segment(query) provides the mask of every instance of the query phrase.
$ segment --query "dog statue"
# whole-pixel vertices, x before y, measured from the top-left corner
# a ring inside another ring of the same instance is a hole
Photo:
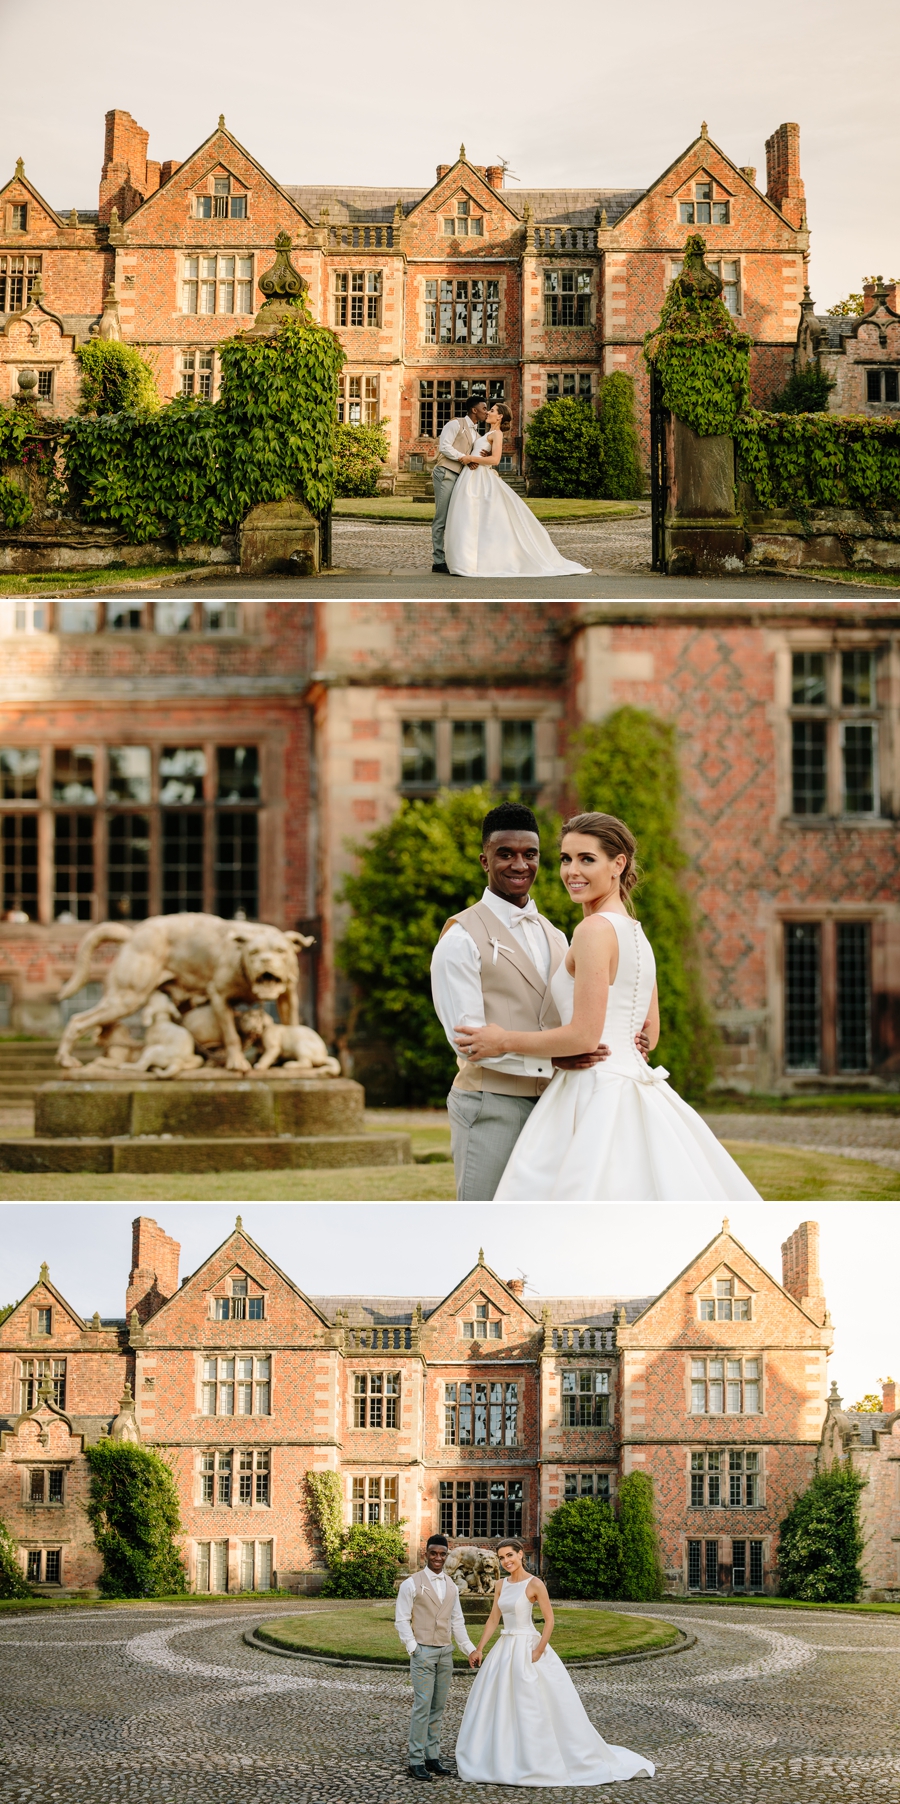
[[[250,1008],[236,1014],[238,1030],[245,1045],[251,1045],[255,1041],[262,1044],[262,1053],[251,1069],[256,1073],[265,1072],[278,1062],[285,1071],[315,1071],[318,1076],[341,1076],[339,1060],[329,1055],[325,1043],[315,1031],[303,1025],[293,1026],[275,1022],[265,1009]]]

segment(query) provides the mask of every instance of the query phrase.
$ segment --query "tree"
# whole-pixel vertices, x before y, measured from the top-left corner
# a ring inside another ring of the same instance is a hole
[[[658,1548],[654,1509],[653,1482],[647,1474],[636,1470],[626,1475],[620,1482],[617,1499],[620,1552],[619,1597],[630,1600],[650,1600],[660,1597],[663,1589],[663,1573]]]
[[[882,1413],[884,1409],[884,1399],[882,1393],[866,1393],[862,1399],[849,1406],[854,1413]],[[889,1376],[884,1380],[879,1379],[879,1384],[885,1383],[891,1386],[895,1381]]]
[[[601,425],[587,401],[572,396],[548,401],[532,415],[526,430],[526,450],[530,466],[546,495],[573,498],[591,498],[603,495],[603,469],[604,439]]]
[[[335,428],[334,450],[335,472],[335,495],[343,497],[366,497],[375,495],[381,467],[386,463],[390,454],[390,447],[384,428],[386,421],[373,425],[340,424]]]
[[[358,870],[345,880],[342,896],[354,908],[338,952],[338,963],[356,986],[358,999],[350,1021],[351,1043],[379,1046],[380,1095],[412,1103],[442,1103],[456,1071],[455,1059],[434,1011],[430,983],[430,958],[445,921],[460,909],[473,905],[483,895],[484,877],[479,863],[482,819],[497,799],[486,786],[463,791],[443,791],[431,801],[404,801],[390,822],[376,831],[359,850]],[[557,879],[557,819],[539,812],[543,863],[532,893],[540,911],[570,934],[580,915]]]
[[[860,1563],[864,1549],[859,1513],[859,1498],[868,1481],[851,1468],[836,1461],[831,1468],[818,1472],[805,1492],[797,1496],[780,1527],[777,1559],[780,1595],[805,1601],[828,1602],[855,1602],[864,1581]]]
[[[4,1522],[0,1518],[0,1599],[15,1599],[32,1597],[32,1591],[26,1582],[19,1562],[17,1546]]]
[[[1,1325],[19,1304],[15,1302],[5,1306],[0,1306],[0,1323]]]
[[[836,385],[818,365],[811,364],[802,370],[792,372],[783,390],[773,397],[766,411],[777,413],[799,414],[827,411],[829,395]]]
[[[402,1530],[405,1524],[402,1519],[396,1525],[379,1523],[355,1524],[344,1531],[339,1549],[330,1563],[330,1571],[321,1591],[322,1596],[347,1598],[368,1597],[372,1598],[393,1596],[400,1568],[408,1556]]]
[[[157,410],[161,405],[153,370],[134,346],[117,341],[94,338],[78,348],[75,353],[82,369],[82,412],[101,416],[129,411],[140,412]]]
[[[826,310],[826,317],[839,318],[858,317],[864,314],[869,304],[863,292],[852,292]],[[876,283],[880,278],[870,277],[863,277],[863,286]],[[900,278],[892,277],[888,279],[888,285],[896,284]]]
[[[634,907],[655,953],[659,989],[661,1034],[657,1058],[669,1069],[674,1087],[690,1100],[702,1099],[714,1073],[715,1030],[702,992],[694,908],[681,880],[688,861],[678,838],[680,782],[675,727],[645,710],[626,705],[581,731],[575,781],[581,807],[586,811],[607,812],[623,820],[635,835],[642,877],[634,896]]]
[[[136,1444],[105,1439],[85,1450],[92,1474],[87,1514],[105,1566],[98,1585],[102,1595],[109,1597],[158,1597],[187,1591],[186,1576],[181,1554],[174,1538],[181,1530],[178,1494],[171,1469],[157,1453]]]
[[[582,1497],[565,1501],[547,1518],[543,1536],[543,1553],[548,1569],[548,1579],[554,1595],[569,1598],[609,1598],[618,1595],[620,1568],[620,1536],[610,1504],[601,1499]]]
[[[623,372],[615,372],[603,378],[599,394],[599,415],[602,449],[602,496],[611,499],[628,499],[642,496],[645,486],[642,460],[635,421],[633,380]]]

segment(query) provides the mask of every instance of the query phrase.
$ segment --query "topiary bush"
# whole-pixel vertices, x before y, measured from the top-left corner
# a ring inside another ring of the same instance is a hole
[[[327,1597],[352,1598],[373,1598],[393,1596],[401,1566],[406,1562],[407,1552],[402,1530],[405,1525],[402,1520],[395,1525],[381,1524],[355,1524],[343,1532],[340,1548],[330,1564],[330,1571],[320,1594]]]
[[[784,1596],[812,1602],[855,1602],[863,1585],[861,1561],[865,1545],[860,1526],[859,1499],[867,1481],[850,1467],[835,1462],[833,1466],[816,1474],[806,1491],[797,1496],[780,1526],[777,1560],[779,1593]]]
[[[0,1600],[30,1598],[33,1594],[25,1579],[19,1562],[17,1545],[4,1522],[0,1518]]]
[[[621,1480],[618,1490],[617,1509],[620,1566],[618,1595],[625,1600],[648,1601],[661,1597],[663,1589],[663,1573],[658,1546],[655,1517],[653,1480],[642,1471],[632,1471]]]
[[[667,289],[658,324],[644,339],[644,359],[660,381],[663,405],[701,436],[732,434],[738,418],[750,406],[749,355],[752,339],[737,329],[721,297],[724,283],[705,266],[705,241],[700,234],[691,234],[685,243],[683,269]]]
[[[98,1583],[101,1594],[107,1597],[159,1597],[183,1593],[188,1589],[181,1551],[174,1542],[181,1529],[179,1502],[173,1472],[158,1454],[143,1446],[106,1439],[84,1450],[92,1474],[87,1514],[105,1567]]]
[[[482,818],[498,799],[485,785],[463,791],[443,791],[432,800],[403,800],[397,813],[360,848],[357,870],[345,879],[341,896],[354,909],[337,952],[339,965],[356,986],[358,998],[348,1027],[351,1042],[387,1043],[395,1065],[397,1101],[441,1105],[458,1067],[434,1010],[430,979],[430,958],[446,919],[481,899],[486,883],[480,864]],[[538,812],[543,862],[532,893],[539,909],[570,935],[581,916],[558,880],[557,818]]]
[[[647,711],[625,705],[599,723],[586,725],[575,741],[579,754],[574,774],[581,809],[613,814],[629,825],[637,841],[641,880],[633,896],[633,905],[653,948],[657,967],[661,1024],[660,1043],[651,1061],[666,1065],[675,1088],[691,1101],[702,1100],[713,1077],[717,1036],[702,990],[695,910],[681,878],[689,861],[679,841],[678,826],[681,783],[675,727]]]
[[[548,401],[532,415],[526,430],[526,449],[530,468],[546,495],[573,498],[595,498],[604,494],[603,479],[604,438],[600,423],[588,402],[579,398],[565,397]]]
[[[129,411],[155,411],[161,404],[153,370],[134,345],[97,337],[77,348],[75,354],[82,371],[82,413],[104,415]]]
[[[827,411],[829,395],[836,385],[819,366],[811,364],[802,370],[792,372],[783,390],[772,398],[766,411],[783,414],[803,414]]]
[[[563,1502],[546,1520],[542,1540],[542,1555],[547,1568],[548,1583],[554,1595],[567,1598],[595,1599],[617,1597],[620,1578],[620,1539],[618,1527],[611,1506],[602,1499],[582,1497]]]
[[[642,496],[645,488],[643,465],[635,420],[634,385],[631,377],[623,372],[615,372],[603,378],[599,393],[599,415],[602,469],[602,496],[611,499],[628,499]]]
[[[385,421],[376,425],[360,425],[340,424],[335,428],[334,449],[335,473],[335,495],[342,497],[370,497],[376,494],[379,475],[390,454],[390,446],[384,429]]]

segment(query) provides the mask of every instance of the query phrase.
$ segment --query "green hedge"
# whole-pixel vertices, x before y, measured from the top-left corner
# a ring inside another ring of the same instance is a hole
[[[642,496],[645,487],[642,461],[635,419],[633,379],[624,372],[613,372],[602,379],[599,392],[599,414],[602,448],[602,462],[601,497],[609,499],[628,499]]]
[[[530,469],[538,479],[546,495],[570,498],[597,498],[603,495],[604,440],[601,425],[588,401],[575,397],[565,397],[548,401],[533,414],[526,429],[526,449]]]
[[[739,474],[763,509],[788,508],[800,517],[815,508],[896,509],[900,504],[900,421],[892,418],[815,413],[790,415],[748,410],[735,424]]]
[[[0,1519],[0,1600],[25,1599],[31,1598],[32,1592],[23,1575],[18,1556],[18,1547],[2,1519]]]
[[[82,371],[82,412],[100,414],[132,410],[156,410],[161,403],[153,371],[149,363],[144,360],[135,346],[117,341],[94,338],[78,348],[75,354]]]
[[[579,1498],[565,1501],[546,1520],[542,1541],[542,1557],[547,1566],[549,1583],[554,1595],[584,1599],[618,1598],[632,1600],[652,1600],[662,1595],[663,1572],[658,1550],[653,1483],[649,1476],[636,1470],[620,1480],[615,1515],[609,1503],[601,1499]]]
[[[780,1595],[805,1601],[854,1603],[863,1584],[861,1561],[865,1544],[860,1526],[859,1499],[867,1481],[850,1467],[835,1462],[833,1466],[816,1474],[806,1491],[797,1497],[780,1526],[777,1558]]]
[[[174,1539],[181,1531],[178,1495],[172,1470],[156,1452],[142,1446],[106,1439],[86,1448],[85,1455],[92,1475],[87,1514],[104,1567],[98,1586],[103,1597],[133,1598],[170,1596],[188,1590],[181,1552]]]
[[[335,471],[335,495],[342,497],[367,497],[376,495],[379,473],[391,453],[383,422],[376,425],[360,425],[340,424],[336,427],[334,445]]]

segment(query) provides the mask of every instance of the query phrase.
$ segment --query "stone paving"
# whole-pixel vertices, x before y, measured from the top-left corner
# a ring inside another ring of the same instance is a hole
[[[432,552],[430,523],[365,521],[336,516],[333,521],[333,561],[336,569],[419,572],[430,577]],[[560,554],[591,569],[650,571],[651,558],[649,507],[642,516],[576,524],[546,522],[547,529]]]
[[[258,1620],[305,1607],[273,1602],[270,1606],[164,1607],[0,1619],[0,1799],[71,1804],[239,1804],[406,1804],[422,1790],[405,1772],[405,1734],[412,1694],[405,1675],[285,1660],[245,1646],[243,1632]],[[900,1618],[667,1604],[638,1610],[676,1622],[698,1636],[696,1647],[671,1657],[579,1673],[576,1686],[593,1721],[606,1739],[648,1754],[657,1765],[656,1778],[629,1783],[628,1804],[698,1804],[721,1796],[737,1804],[845,1804],[848,1799],[900,1801]],[[476,1794],[492,1804],[557,1800],[569,1791],[484,1786]],[[445,1721],[444,1758],[450,1757],[470,1680],[454,1680]],[[462,1804],[474,1788],[450,1777],[437,1781],[446,1804]]]
[[[811,1115],[789,1114],[781,1115],[704,1111],[704,1117],[717,1138],[724,1141],[751,1141],[774,1146],[861,1159],[900,1171],[900,1116],[881,1116],[839,1111]]]

